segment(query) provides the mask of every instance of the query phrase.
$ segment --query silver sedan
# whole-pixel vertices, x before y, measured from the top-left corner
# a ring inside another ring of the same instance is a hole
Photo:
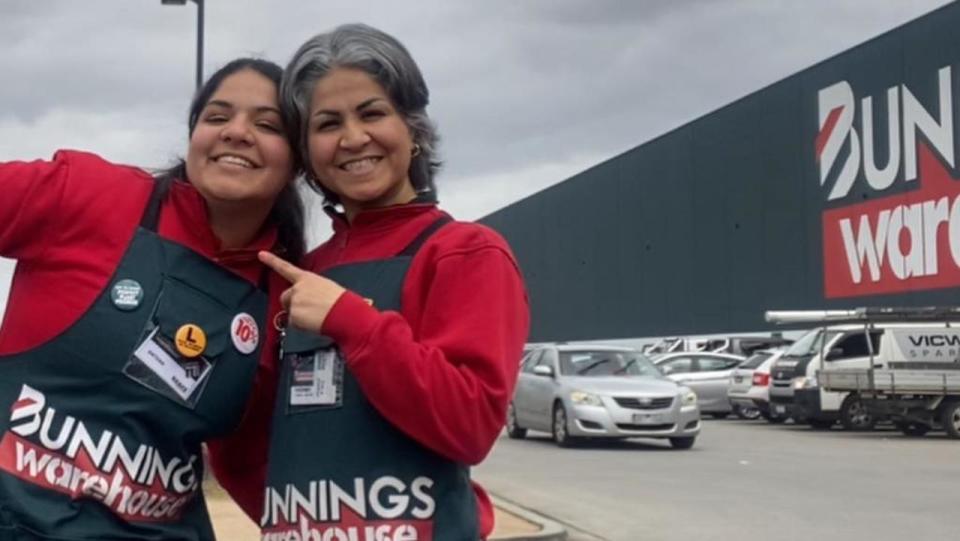
[[[667,377],[692,389],[696,392],[701,411],[717,418],[726,418],[733,408],[728,396],[733,370],[745,361],[744,357],[726,354],[702,352],[676,352],[657,357],[654,362]]]
[[[674,448],[688,449],[692,447],[700,429],[700,416],[695,393],[663,376],[647,357],[634,349],[609,346],[581,345],[545,345],[530,350],[524,358],[515,394],[508,411],[507,430],[510,438],[524,438],[528,429],[549,432],[559,446],[568,446],[583,438],[667,438]]]

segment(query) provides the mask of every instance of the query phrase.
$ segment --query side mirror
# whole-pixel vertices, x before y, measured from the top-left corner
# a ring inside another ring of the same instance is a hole
[[[548,365],[538,365],[533,368],[533,373],[536,375],[548,377],[554,377],[554,372],[552,367]]]
[[[840,357],[844,354],[844,349],[835,347],[830,349],[826,356],[826,360],[828,361],[836,359]]]

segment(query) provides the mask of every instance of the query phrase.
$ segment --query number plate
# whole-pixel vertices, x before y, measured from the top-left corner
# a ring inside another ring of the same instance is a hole
[[[774,412],[778,414],[785,414],[786,412],[786,407],[783,405],[775,405],[774,408]]]
[[[640,425],[650,425],[663,424],[663,417],[661,414],[649,413],[638,413],[633,415],[633,424]]]
[[[736,383],[740,383],[743,381],[743,377],[741,376],[735,376],[734,378],[734,382]]]

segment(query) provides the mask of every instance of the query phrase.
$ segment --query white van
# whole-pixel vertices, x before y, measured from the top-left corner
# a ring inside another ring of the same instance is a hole
[[[927,309],[859,309],[852,311],[815,312],[767,312],[768,321],[794,323],[827,323],[840,320],[845,323],[830,324],[814,330],[803,337],[776,362],[772,370],[771,406],[799,421],[806,422],[815,428],[828,428],[839,420],[845,428],[852,430],[867,430],[873,428],[879,418],[887,417],[889,411],[865,405],[863,398],[871,389],[867,374],[878,368],[894,366],[908,357],[902,346],[909,335],[923,343],[925,339],[916,337],[936,337],[956,333],[946,321],[912,322],[921,319],[935,319],[937,313]],[[858,379],[855,375],[852,385],[838,386],[834,384],[823,385],[821,379],[829,379],[831,374],[863,374]],[[960,348],[960,333],[957,333],[955,355]],[[784,399],[788,392],[793,394],[789,402]]]

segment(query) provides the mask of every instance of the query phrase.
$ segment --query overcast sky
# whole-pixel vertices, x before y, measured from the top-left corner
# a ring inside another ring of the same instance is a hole
[[[743,96],[943,5],[943,0],[531,0],[424,1],[206,0],[205,74],[237,56],[258,55],[285,64],[298,45],[308,37],[347,22],[365,22],[392,33],[406,45],[420,65],[431,91],[430,115],[439,126],[444,167],[438,178],[441,205],[461,219],[474,220]],[[196,6],[162,6],[160,0],[0,0],[0,160],[48,158],[58,147],[89,150],[116,161],[147,167],[164,166],[186,150],[185,117],[195,78]],[[309,244],[321,242],[329,230],[321,216],[310,224]],[[9,278],[9,266],[0,262],[0,314],[4,304],[4,284]]]

